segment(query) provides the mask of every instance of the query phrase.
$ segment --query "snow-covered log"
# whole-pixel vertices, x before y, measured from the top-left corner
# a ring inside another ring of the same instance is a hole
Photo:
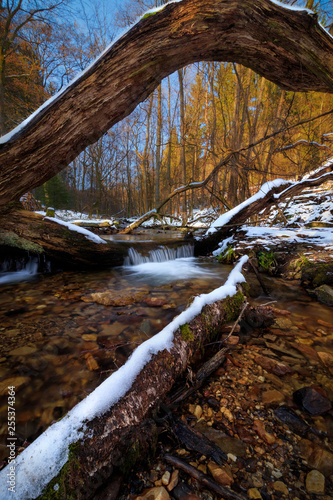
[[[216,249],[221,241],[226,238],[239,227],[246,222],[249,218],[258,214],[262,211],[278,205],[278,203],[302,192],[305,188],[318,186],[328,181],[333,179],[333,161],[329,161],[327,164],[313,172],[304,176],[300,181],[288,181],[281,179],[265,183],[256,194],[251,197],[229,211],[221,215],[210,227],[204,237],[195,242],[195,255],[204,255]]]
[[[59,421],[51,426],[16,458],[15,471],[15,496],[7,488],[9,465],[0,472],[1,500],[37,498],[43,491],[42,497],[55,499],[74,498],[84,499],[93,498],[97,488],[114,473],[129,471],[135,460],[149,450],[154,424],[150,418],[154,410],[165,397],[175,381],[185,370],[190,359],[216,331],[223,323],[237,317],[244,298],[236,286],[244,281],[241,270],[248,258],[243,256],[230,274],[226,284],[208,294],[197,296],[188,308],[179,315],[159,333],[139,346],[125,364]]]
[[[333,92],[333,39],[317,21],[317,15],[305,9],[297,9],[276,1],[262,0],[174,0],[149,12],[119,38],[85,71],[63,90],[47,102],[22,124],[0,140],[0,203],[5,204],[16,199],[29,190],[45,182],[68,165],[78,154],[104,134],[110,127],[125,117],[156,88],[162,79],[185,65],[199,61],[233,61],[249,67],[285,89],[299,91]]]

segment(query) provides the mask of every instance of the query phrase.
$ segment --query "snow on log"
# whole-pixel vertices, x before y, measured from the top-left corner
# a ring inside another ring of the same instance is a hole
[[[237,285],[245,281],[241,271],[249,257],[243,256],[231,272],[225,285],[209,293],[195,297],[190,306],[177,317],[159,333],[139,346],[124,365],[107,379],[85,399],[77,405],[63,418],[51,426],[15,459],[15,496],[8,489],[8,482],[9,465],[0,472],[0,487],[2,500],[8,500],[14,497],[20,500],[28,500],[42,494],[42,498],[92,498],[94,492],[112,473],[117,468],[123,469],[132,465],[130,461],[142,454],[142,447],[149,445],[152,430],[149,418],[153,411],[171,388],[174,382],[185,370],[188,362],[196,351],[202,347],[203,343],[215,333],[217,328],[225,322],[237,317],[243,300],[243,295],[237,291]],[[49,491],[44,491],[48,485]],[[228,302],[222,302],[225,298]]]
[[[42,184],[64,168],[82,151],[100,137],[111,127],[126,116],[156,88],[162,79],[185,65],[200,61],[230,61],[239,63],[251,68],[283,88],[295,91],[306,91],[333,92],[333,39],[317,20],[317,15],[305,9],[297,10],[280,3],[267,0],[174,0],[144,16],[120,37],[91,65],[66,88],[47,102],[29,118],[0,141],[0,203],[4,204],[17,199],[28,190]]]
[[[195,242],[195,255],[204,255],[216,249],[222,241],[243,224],[252,216],[256,215],[263,210],[268,209],[282,201],[298,194],[306,188],[318,186],[328,181],[333,179],[333,160],[329,160],[325,165],[313,172],[304,176],[301,181],[288,181],[279,179],[265,183],[256,194],[251,197],[229,211],[221,215],[210,227],[203,238]]]

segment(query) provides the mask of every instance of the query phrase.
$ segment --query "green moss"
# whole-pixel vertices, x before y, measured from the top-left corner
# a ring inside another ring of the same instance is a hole
[[[70,475],[74,471],[80,467],[79,461],[77,456],[79,447],[79,442],[71,444],[68,448],[69,452],[69,456],[68,460],[64,465],[58,475],[50,481],[44,492],[36,500],[61,500],[65,498],[68,500],[75,500],[77,497],[75,491],[71,491],[68,487],[68,480]]]
[[[301,271],[301,277],[302,283],[308,286],[317,287],[325,284],[329,285],[333,285],[333,262],[321,263],[314,261],[308,261],[302,266]]]
[[[242,292],[238,291],[233,297],[229,297],[224,300],[223,303],[223,307],[226,313],[226,314],[225,318],[226,322],[231,321],[237,318],[240,312],[241,307],[244,301],[244,296]]]
[[[144,65],[136,71],[132,73],[129,77],[130,78],[135,77],[139,74],[146,70],[150,67],[155,65],[156,64],[156,60],[152,61],[151,61]]]
[[[0,234],[0,245],[10,246],[16,248],[37,254],[43,253],[43,248],[38,244],[30,241],[17,235],[16,233],[12,232],[4,232]]]
[[[156,12],[150,12],[152,13],[147,13],[143,15],[141,19],[145,19],[150,17],[156,14]]]
[[[272,29],[279,31],[281,31],[281,26],[276,22],[268,19],[267,21],[267,25]]]
[[[186,341],[193,341],[194,339],[194,335],[191,331],[189,326],[186,322],[186,324],[180,326],[180,330],[182,338]]]

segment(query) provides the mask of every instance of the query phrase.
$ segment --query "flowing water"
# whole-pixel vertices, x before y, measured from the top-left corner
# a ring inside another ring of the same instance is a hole
[[[7,404],[8,386],[16,386],[16,434],[19,447],[33,440],[53,422],[60,418],[122,364],[137,345],[158,332],[183,310],[191,296],[208,292],[224,283],[230,271],[230,266],[224,266],[214,261],[195,259],[191,245],[184,245],[178,248],[159,247],[144,257],[132,248],[124,267],[96,272],[65,272],[54,275],[37,275],[36,262],[32,261],[14,273],[6,273],[4,269],[0,275],[0,423],[0,461],[8,455],[6,447],[7,427]],[[310,316],[307,322],[316,324],[318,318],[331,322],[331,309],[312,301],[299,287],[277,280],[268,284],[278,301],[277,306],[290,308],[295,317]]]
[[[191,245],[184,245],[176,249],[160,247],[145,257],[132,249],[124,267],[96,272],[65,272],[54,275],[37,275],[37,263],[33,260],[19,267],[16,273],[2,271],[0,278],[0,423],[0,458],[7,456],[6,444],[7,428],[7,404],[8,386],[16,386],[16,431],[19,445],[32,441],[52,422],[60,418],[122,364],[137,345],[158,332],[185,308],[190,297],[196,294],[208,292],[224,283],[231,269],[212,262],[194,259]]]

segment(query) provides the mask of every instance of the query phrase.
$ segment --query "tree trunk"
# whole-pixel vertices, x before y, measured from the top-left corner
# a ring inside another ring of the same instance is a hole
[[[287,90],[333,92],[333,40],[317,21],[317,15],[302,11],[294,11],[266,0],[242,0],[238,2],[221,0],[184,0],[169,4],[156,13],[144,17],[106,51],[84,74],[79,77],[64,91],[41,109],[2,144],[0,151],[0,196],[2,204],[18,199],[20,195],[45,182],[69,164],[78,154],[104,134],[110,127],[125,117],[157,87],[163,78],[186,65],[200,60],[233,61],[251,68]]]
[[[164,350],[153,356],[142,370],[129,391],[110,410],[86,424],[86,437],[75,445],[75,450],[57,477],[49,485],[57,483],[59,487],[55,498],[69,498],[92,499],[96,490],[104,481],[114,474],[129,472],[134,462],[152,452],[154,439],[156,435],[156,425],[151,417],[172,387],[174,383],[184,371],[195,354],[201,351],[204,344],[212,339],[222,324],[237,317],[243,300],[242,294],[238,292],[236,296],[205,306],[202,312],[190,322],[176,331],[172,347]],[[39,498],[48,498],[47,492]]]

